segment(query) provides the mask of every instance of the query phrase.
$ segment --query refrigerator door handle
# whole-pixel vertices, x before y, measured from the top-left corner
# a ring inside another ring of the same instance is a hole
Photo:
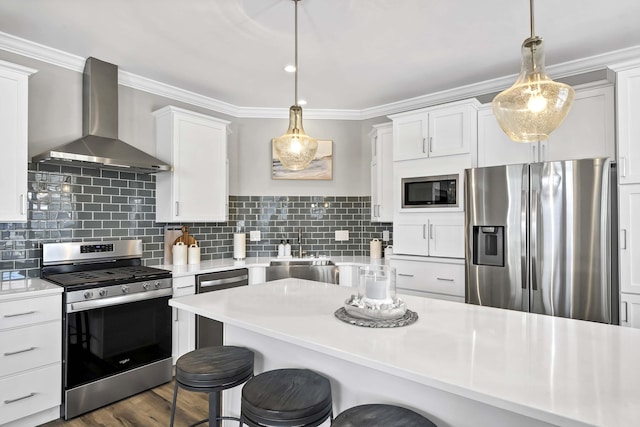
[[[627,249],[627,233],[626,229],[621,229],[620,231],[621,235],[620,236],[620,249],[625,250]]]
[[[526,217],[528,210],[527,201],[528,203],[528,193],[524,187],[523,187],[521,193],[521,240],[521,285],[522,289],[527,289],[527,217]],[[523,185],[525,181],[523,176]]]
[[[538,235],[537,213],[538,205],[538,196],[537,191],[531,190],[531,198],[530,221],[530,246],[529,244],[530,252],[529,256],[531,264],[531,289],[536,292],[537,289],[537,261],[538,241],[537,243]]]
[[[622,177],[626,177],[626,157],[620,157],[620,176]]]
[[[627,301],[623,301],[622,304],[621,317],[620,321],[622,325],[622,323],[627,323],[628,321],[628,305]]]

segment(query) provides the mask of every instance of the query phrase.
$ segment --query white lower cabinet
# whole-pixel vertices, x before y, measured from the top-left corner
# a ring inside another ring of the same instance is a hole
[[[415,258],[398,258],[394,256],[390,261],[390,265],[396,269],[396,289],[399,294],[403,293],[461,302],[464,302],[464,262],[459,260]]]
[[[620,277],[620,292],[640,294],[640,257],[640,185],[634,184],[632,185],[623,185],[619,186],[619,225],[620,233],[619,237]]]
[[[263,283],[266,281],[266,267],[260,266],[253,266],[248,269],[248,284],[251,285]]]
[[[353,287],[357,287],[359,282],[359,265],[339,265],[339,285],[342,286]]]
[[[195,349],[195,330],[196,326],[195,319],[195,315],[185,311],[172,308],[173,312],[172,343],[172,354],[174,366],[179,357],[186,353]],[[178,297],[195,294],[196,288],[194,275],[179,277],[173,279],[173,297]]]
[[[634,294],[629,294],[621,293],[620,320],[620,324],[624,326],[636,328],[640,328],[640,295]]]
[[[59,407],[61,403],[62,307],[61,294],[36,297],[21,297],[0,302],[0,312],[3,316],[0,320],[0,425],[23,426],[37,425],[58,418],[60,414]]]
[[[394,253],[404,255],[411,255],[452,258],[464,258],[464,212],[448,212],[446,213],[397,215],[394,220]]]

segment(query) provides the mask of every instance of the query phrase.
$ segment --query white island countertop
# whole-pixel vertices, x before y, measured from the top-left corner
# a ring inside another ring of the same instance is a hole
[[[267,283],[171,299],[170,305],[302,347],[495,407],[556,425],[575,426],[631,426],[640,424],[640,330],[616,326],[402,295],[408,308],[418,313],[420,319],[414,324],[406,327],[387,329],[357,327],[338,320],[334,314],[354,289],[297,279],[285,279]]]

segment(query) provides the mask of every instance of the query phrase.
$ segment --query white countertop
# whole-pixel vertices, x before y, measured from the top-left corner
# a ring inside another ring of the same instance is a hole
[[[45,280],[37,278],[29,278],[31,279],[26,279],[6,281],[0,281],[0,301],[9,299],[37,297],[51,294],[62,293],[63,288]]]
[[[241,261],[237,261],[231,258],[218,259],[202,261],[198,264],[178,265],[174,265],[166,264],[154,266],[155,267],[172,271],[173,278],[226,270],[242,268],[268,267],[271,261],[283,261],[287,259],[279,259],[275,257],[251,257]],[[304,258],[305,260],[322,259],[329,259],[337,265],[366,265],[372,262],[384,262],[384,259],[371,260],[369,256],[336,256],[338,257],[315,258]],[[301,258],[291,258],[288,260],[298,260]]]
[[[248,287],[241,287],[172,299],[170,305],[371,368],[484,403],[558,425],[638,426],[640,415],[640,330],[596,323],[403,295],[408,307],[419,314],[418,322],[407,327],[388,329],[363,328],[344,323],[333,316],[353,290],[349,288],[297,279],[285,279]]]

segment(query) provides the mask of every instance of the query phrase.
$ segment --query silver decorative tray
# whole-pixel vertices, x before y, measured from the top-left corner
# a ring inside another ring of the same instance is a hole
[[[402,317],[394,319],[376,319],[378,320],[358,318],[351,315],[345,310],[345,307],[340,307],[334,314],[339,320],[356,326],[376,328],[390,328],[407,326],[416,322],[418,318],[417,313],[407,309]]]
[[[347,313],[356,318],[360,318],[370,320],[391,320],[401,318],[406,313],[406,304],[399,298],[388,299],[388,302],[381,302],[378,300],[373,300],[366,298],[360,298],[356,295],[352,295],[345,302],[344,307]]]

